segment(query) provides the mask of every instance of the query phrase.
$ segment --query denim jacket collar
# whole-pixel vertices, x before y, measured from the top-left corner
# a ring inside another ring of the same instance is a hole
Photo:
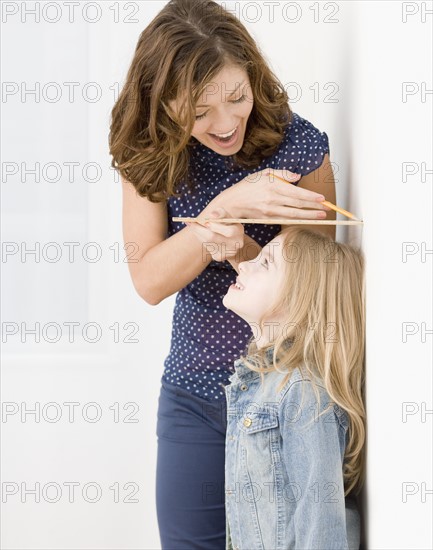
[[[229,379],[230,381],[237,375],[238,378],[243,380],[248,379],[253,379],[261,375],[260,373],[253,371],[247,366],[245,364],[243,359],[240,358],[234,361],[235,372]],[[269,362],[272,362],[274,348],[274,344],[271,347],[267,349],[265,355]],[[257,361],[254,357],[247,355],[247,359],[253,363],[257,363]],[[290,346],[290,343],[287,344]]]

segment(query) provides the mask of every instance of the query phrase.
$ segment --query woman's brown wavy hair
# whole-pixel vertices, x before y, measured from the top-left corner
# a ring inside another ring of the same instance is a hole
[[[260,319],[259,328],[263,332],[267,322],[284,312],[283,323],[284,327],[274,341],[263,347],[257,348],[254,335],[248,343],[246,353],[241,356],[245,364],[252,370],[260,373],[263,383],[265,373],[275,371],[284,374],[276,391],[280,391],[289,380],[294,369],[298,366],[303,379],[310,379],[320,407],[320,395],[316,386],[317,376],[321,386],[325,388],[332,401],[320,414],[324,413],[336,402],[347,414],[349,419],[348,436],[343,468],[345,496],[352,492],[358,494],[362,488],[365,476],[365,450],[366,426],[364,364],[365,342],[365,291],[364,256],[360,249],[334,240],[324,234],[293,225],[283,230],[282,249],[285,276],[282,288],[275,292],[275,299]],[[267,360],[268,350],[272,350],[272,361]],[[261,261],[257,258],[249,261]]]
[[[111,166],[119,171],[122,177],[133,185],[140,196],[146,197],[152,202],[160,202],[172,196],[179,197],[176,187],[184,177],[190,190],[194,187],[189,167],[190,149],[199,143],[191,134],[195,121],[195,107],[206,87],[221,70],[230,65],[245,70],[249,77],[254,100],[253,108],[248,121],[243,148],[232,157],[234,167],[249,169],[257,168],[262,160],[276,151],[284,136],[284,127],[290,122],[292,115],[288,102],[288,96],[281,83],[269,68],[257,45],[244,26],[234,15],[212,0],[170,0],[140,35],[125,83],[112,110],[109,140],[110,153],[113,157]],[[169,106],[170,101],[184,98],[185,102],[179,108],[178,117]]]

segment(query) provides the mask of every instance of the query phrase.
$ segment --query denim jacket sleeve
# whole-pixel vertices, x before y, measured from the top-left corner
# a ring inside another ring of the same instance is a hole
[[[285,498],[289,504],[289,514],[287,527],[293,535],[293,548],[310,550],[325,548],[332,550],[347,550],[346,516],[342,465],[347,427],[347,414],[336,404],[331,405],[328,411],[318,417],[319,413],[326,409],[331,400],[324,387],[318,386],[321,399],[320,409],[310,381],[297,380],[289,388],[284,396],[281,406],[281,418],[282,456],[289,480],[289,486],[285,492]],[[304,387],[304,397],[301,403],[302,387]]]

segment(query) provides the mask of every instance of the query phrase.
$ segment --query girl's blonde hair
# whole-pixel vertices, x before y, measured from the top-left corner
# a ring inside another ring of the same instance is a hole
[[[170,0],[140,35],[124,86],[112,110],[109,140],[110,153],[113,157],[111,166],[136,188],[139,195],[153,202],[160,202],[172,196],[179,197],[176,187],[185,177],[189,190],[195,187],[189,165],[191,149],[200,143],[191,135],[195,120],[195,107],[206,87],[220,71],[228,66],[234,66],[246,71],[250,81],[254,102],[247,126],[243,147],[233,158],[232,168],[256,169],[263,159],[273,154],[283,140],[285,127],[291,121],[292,113],[284,87],[270,69],[255,42],[244,26],[235,16],[212,0]],[[169,107],[169,101],[179,99],[185,96],[177,114]]]
[[[333,240],[329,237],[302,227],[293,225],[283,231],[282,254],[286,271],[282,290],[276,293],[275,301],[260,319],[259,330],[263,330],[267,319],[278,318],[283,320],[283,326],[275,340],[264,347],[258,349],[253,336],[242,359],[250,369],[259,372],[264,383],[264,373],[275,371],[286,373],[278,387],[278,392],[287,383],[294,369],[298,366],[303,379],[310,379],[320,407],[320,396],[314,380],[318,376],[333,402],[329,406],[339,405],[349,416],[349,435],[344,461],[345,496],[353,491],[358,495],[364,482],[365,411],[364,402],[365,307],[364,286],[364,258],[360,249]],[[271,364],[267,358],[268,352],[273,349]]]

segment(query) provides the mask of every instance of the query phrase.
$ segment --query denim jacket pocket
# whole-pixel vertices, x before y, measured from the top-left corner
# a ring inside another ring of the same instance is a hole
[[[250,413],[246,413],[242,415],[238,422],[239,428],[246,434],[250,434],[278,427],[278,413],[272,409],[267,409],[261,411]]]
[[[274,477],[276,465],[281,462],[280,445],[280,436],[278,412],[274,409],[267,409],[253,413],[246,413],[240,418],[238,422],[240,430],[240,461],[242,468],[245,482],[255,484],[262,490],[264,481],[269,482],[274,482]]]

